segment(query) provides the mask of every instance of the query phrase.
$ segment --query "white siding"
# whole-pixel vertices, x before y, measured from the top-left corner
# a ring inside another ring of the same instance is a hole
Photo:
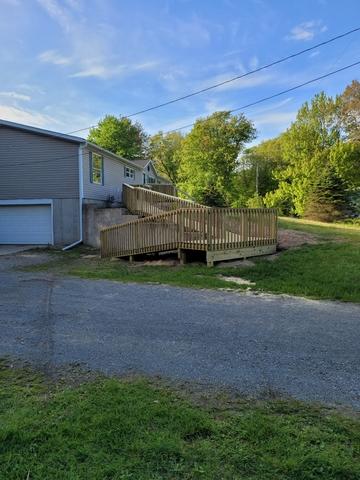
[[[151,179],[150,181],[149,178],[153,179],[153,183],[157,183],[157,175],[155,170],[153,167],[152,163],[149,163],[144,169],[144,173],[146,177],[145,179],[145,183],[151,183]]]
[[[142,184],[142,171],[135,169],[135,179],[125,178],[124,172],[124,168],[126,164],[114,158],[108,157],[100,152],[95,152],[103,155],[104,161],[104,170],[103,185],[90,183],[90,165],[89,150],[84,148],[83,159],[83,195],[85,199],[94,200],[106,200],[112,195],[116,201],[121,201],[122,195],[122,189],[123,183],[136,184]]]

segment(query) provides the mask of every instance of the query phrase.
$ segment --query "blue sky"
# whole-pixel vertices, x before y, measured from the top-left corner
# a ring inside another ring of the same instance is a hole
[[[307,47],[360,25],[359,0],[304,0],[300,1],[278,0],[25,0],[0,0],[0,118],[66,132],[94,124],[105,114],[125,115],[212,84]],[[149,133],[176,128],[218,110],[235,108],[272,94],[360,59],[360,32],[286,63],[193,98],[136,117]],[[300,105],[321,90],[331,95],[340,93],[352,79],[359,79],[360,67],[356,67],[285,96],[243,111],[257,126],[259,140],[277,135],[291,123]],[[87,136],[86,131],[78,135]]]

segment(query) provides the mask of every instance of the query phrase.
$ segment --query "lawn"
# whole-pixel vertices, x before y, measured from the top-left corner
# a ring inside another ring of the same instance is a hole
[[[222,277],[239,277],[255,283],[250,290],[262,292],[283,293],[317,299],[325,299],[356,302],[360,302],[360,228],[281,218],[279,228],[296,230],[316,235],[319,243],[288,250],[283,252],[272,261],[267,258],[260,258],[253,260],[255,265],[248,267],[221,267],[209,268],[205,266],[188,264],[183,266],[144,266],[140,261],[130,265],[127,261],[113,261],[97,258],[87,259],[87,250],[82,248],[65,253],[57,253],[58,261],[32,268],[32,269],[56,271],[63,274],[68,274],[91,279],[105,279],[124,282],[159,283],[194,288],[206,288],[249,289],[249,285],[240,286],[235,283],[225,281]]]
[[[263,400],[230,399],[223,393],[215,398],[203,395],[201,404],[190,395],[143,379],[124,380],[99,377],[70,388],[67,382],[56,383],[27,368],[11,368],[2,360],[0,367],[0,478],[5,480],[89,480],[213,479],[270,480],[356,480],[360,478],[360,422],[356,413],[349,417],[325,408],[288,400]]]
[[[360,226],[342,223],[329,223],[314,221],[299,219],[288,217],[279,217],[279,227],[285,229],[291,229],[314,234],[319,236],[325,240],[329,240],[344,239],[360,243]]]

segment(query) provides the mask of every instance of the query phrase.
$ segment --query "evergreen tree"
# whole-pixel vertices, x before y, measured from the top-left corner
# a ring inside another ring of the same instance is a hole
[[[304,217],[309,219],[327,222],[339,220],[349,213],[348,201],[347,200],[344,182],[336,173],[332,167],[328,167],[316,178],[311,187],[305,206]]]

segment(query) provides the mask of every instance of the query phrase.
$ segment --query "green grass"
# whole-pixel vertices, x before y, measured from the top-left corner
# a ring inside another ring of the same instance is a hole
[[[326,240],[344,239],[360,243],[360,226],[337,223],[331,223],[319,222],[288,217],[279,217],[279,227],[285,229],[290,229],[310,233],[318,236]]]
[[[3,361],[0,365],[0,478],[5,480],[87,480],[218,479],[245,480],[355,480],[360,478],[360,423],[358,417],[346,417],[319,406],[310,406],[299,402],[282,400],[260,401],[233,400],[229,411],[219,402],[198,406],[184,394],[180,395],[162,386],[156,386],[145,380],[121,380],[102,378],[72,388],[51,384],[40,375],[27,369],[10,368]]]
[[[209,268],[202,266],[189,264],[181,267],[155,266],[141,266],[125,262],[95,259],[87,260],[80,257],[89,251],[85,248],[75,249],[67,253],[56,253],[57,261],[42,265],[31,267],[32,270],[48,270],[90,279],[104,279],[123,282],[156,283],[195,288],[224,288],[237,290],[249,287],[225,281],[220,276],[240,277],[256,283],[250,289],[263,292],[282,293],[318,299],[327,299],[354,302],[360,302],[360,228],[355,227],[281,218],[280,228],[298,230],[316,235],[321,243],[314,245],[309,245],[283,252],[272,262],[262,257],[255,260],[255,266],[237,268],[223,267]]]
[[[282,253],[277,260],[272,262],[258,261],[254,268],[243,270],[241,276],[256,283],[257,290],[275,293],[283,293],[317,299],[328,299],[353,302],[360,302],[360,246],[352,243],[328,243],[317,245],[305,246],[301,248],[287,251]]]

